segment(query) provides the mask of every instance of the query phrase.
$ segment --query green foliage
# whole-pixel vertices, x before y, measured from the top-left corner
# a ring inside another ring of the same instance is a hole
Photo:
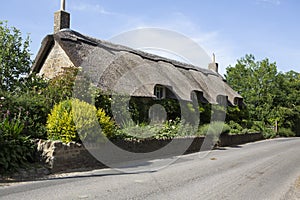
[[[94,139],[99,137],[100,132],[98,128],[99,126],[99,122],[103,133],[109,137],[113,135],[115,128],[114,122],[106,114],[103,109],[96,110],[95,106],[92,105],[80,100],[76,99],[70,99],[61,102],[55,105],[52,110],[48,117],[47,124],[47,130],[48,138],[54,140],[60,140],[66,143],[73,141],[78,142],[87,138],[90,139]]]
[[[140,124],[128,123],[124,124],[122,128],[117,132],[119,132],[118,137],[120,138],[134,140],[151,139],[171,139],[177,137],[184,136],[188,136],[195,135],[196,132],[195,127],[178,119],[174,120],[168,120],[162,124],[146,124],[144,123]]]
[[[26,39],[23,39],[20,31],[14,27],[8,27],[6,22],[0,22],[0,114],[8,111],[12,113],[21,113],[20,118],[19,118],[24,126],[21,135],[28,136],[35,138],[45,138],[45,129],[44,127],[47,115],[50,109],[43,95],[41,95],[41,90],[47,86],[47,82],[33,74],[29,74],[32,62],[30,59],[29,45],[30,41],[28,35]]]
[[[99,108],[103,109],[108,116],[113,117],[113,116],[111,108],[112,99],[111,96],[103,92],[102,90],[98,89],[94,91],[93,99],[94,97],[95,101],[95,105],[98,110]]]
[[[21,135],[22,131],[23,131],[24,125],[20,119],[20,115],[10,118],[11,113],[7,112],[5,115],[0,117],[0,147],[1,145],[0,152],[0,174],[7,174],[11,173],[15,171],[19,168],[25,166],[28,161],[32,161],[34,152],[35,146],[28,136]]]
[[[289,128],[300,133],[300,126],[296,125],[300,122],[299,106],[300,108],[300,74],[296,72],[292,71],[285,73],[278,73],[276,63],[270,63],[268,59],[265,59],[261,61],[255,61],[254,55],[246,55],[245,57],[238,60],[235,66],[229,66],[227,69],[227,73],[225,76],[228,83],[232,88],[240,93],[244,98],[249,114],[249,120],[254,121],[261,121],[266,126],[273,126],[277,123],[279,127]],[[271,129],[266,128],[264,131],[267,137],[274,137],[274,134]],[[238,122],[235,117],[234,121]]]
[[[9,139],[12,139],[18,137],[21,133],[24,127],[24,123],[23,125],[20,119],[20,116],[16,117],[11,120],[9,118],[9,111],[5,116],[1,124],[1,132],[3,136]]]
[[[46,138],[45,124],[47,116],[50,110],[48,104],[46,100],[43,96],[36,93],[34,91],[30,92],[22,93],[18,94],[14,94],[7,92],[0,91],[0,113],[5,113],[8,111],[19,115],[19,119],[24,125],[24,127],[21,134],[25,136],[29,136],[32,138],[39,138],[43,139]]]
[[[154,103],[154,104],[158,104],[162,105],[165,109],[167,114],[167,120],[178,121],[178,118],[182,117],[180,116],[185,114],[183,113],[181,113],[181,107],[180,102],[176,99],[163,99],[159,100],[155,100]]]
[[[83,101],[91,103],[93,97],[89,94],[94,92],[92,91],[97,89],[93,88],[89,81],[85,76],[83,72],[79,68],[73,67],[67,67],[62,69],[64,70],[47,82],[47,85],[40,92],[48,101],[50,106],[52,107],[59,102],[73,98],[79,99]]]
[[[228,124],[228,125],[230,128],[230,134],[242,134],[243,132],[243,127],[239,124],[234,121],[230,121]]]
[[[278,135],[282,137],[292,137],[297,135],[289,128],[279,128]]]
[[[159,131],[155,136],[154,134],[154,138],[159,139],[171,139],[176,137],[187,136],[195,135],[197,131],[195,126],[190,125],[192,124],[187,123],[182,120],[178,120],[180,119],[178,118],[174,120],[169,120],[165,122]]]
[[[47,86],[42,92],[45,97],[51,101],[49,102],[52,106],[55,104],[68,99],[72,97],[72,93],[76,77],[78,70],[75,68],[65,68],[64,71],[59,74],[50,80],[49,81]]]
[[[219,136],[221,134],[226,134],[230,132],[230,127],[226,124],[223,122],[216,121],[209,124],[206,124],[199,127],[198,134],[201,135],[214,135]]]
[[[117,130],[116,126],[113,120],[108,116],[104,110],[105,109],[98,109],[97,112],[97,117],[100,124],[101,129],[103,134],[107,137],[110,138],[114,137],[114,134],[116,134]]]
[[[261,132],[266,139],[269,138],[274,138],[276,136],[276,132],[275,132],[273,127],[268,127],[264,122],[260,121],[254,121],[252,126],[251,129],[255,131]]]
[[[199,127],[198,131],[198,135],[204,135],[212,138],[213,141],[216,142],[218,141],[221,134],[228,134],[230,131],[230,127],[226,124],[223,122],[215,121],[208,124],[206,124]]]
[[[48,117],[46,126],[47,130],[48,138],[54,140],[60,140],[63,142],[67,143],[72,141],[76,141],[76,142],[80,141],[80,138],[77,132],[76,126],[73,119],[74,115],[74,113],[72,109],[72,100],[66,100],[54,105],[54,106],[51,112]],[[74,100],[74,105],[76,101],[77,102],[82,106],[84,106],[85,108],[82,108],[82,111],[89,111],[89,109],[85,110],[83,110],[87,107],[85,107],[86,103],[80,104],[82,103],[78,100]],[[77,123],[80,123],[78,120]]]
[[[240,106],[242,107],[236,106],[228,106],[226,112],[226,122],[228,122],[233,121],[239,124],[241,124],[249,119],[249,115],[248,110],[246,106]]]
[[[49,111],[49,106],[46,102],[46,100],[41,94],[41,90],[46,87],[47,82],[33,74],[30,74],[30,70],[32,62],[30,56],[29,45],[30,41],[28,35],[24,40],[20,31],[14,27],[8,27],[6,22],[0,22],[0,147],[0,173],[7,173],[12,172],[23,165],[28,161],[32,160],[32,154],[34,150],[34,146],[29,138],[45,138],[45,123],[47,114]]]
[[[206,104],[199,102],[199,106],[200,120],[200,125],[201,125],[205,124],[210,123],[211,119],[212,109],[211,111],[212,107],[211,104],[206,103]]]
[[[128,140],[139,140],[153,137],[155,135],[158,133],[161,126],[155,125],[151,125],[143,123],[139,124],[135,124],[134,122],[125,122],[124,124],[123,122],[122,128],[119,129],[117,135],[116,135],[112,138],[122,138]]]
[[[228,67],[227,70],[226,79],[229,85],[230,85],[244,97],[244,100],[249,110],[249,114],[251,119],[266,122],[269,117],[270,112],[274,98],[273,92],[278,89],[277,84],[277,68],[275,63],[270,63],[268,59],[256,62],[253,55],[246,55],[245,58],[241,58],[234,67]]]
[[[128,123],[122,121],[125,119],[132,119],[134,122],[139,124],[150,123],[149,114],[148,115],[149,110],[153,105],[158,104],[163,106],[167,114],[167,120],[174,120],[181,116],[181,111],[179,102],[175,99],[163,99],[159,100],[146,98],[132,97],[117,95],[112,96],[107,94],[100,90],[96,90],[94,97],[95,99],[95,104],[96,108],[100,108],[104,109],[107,114],[111,117],[114,117],[117,122],[121,123]],[[114,107],[114,113],[112,113],[112,104]]]
[[[20,91],[24,86],[26,78],[30,71],[31,63],[29,47],[30,41],[28,36],[23,42],[22,35],[20,31],[14,27],[8,27],[6,22],[0,22],[0,90],[8,91],[16,93]]]

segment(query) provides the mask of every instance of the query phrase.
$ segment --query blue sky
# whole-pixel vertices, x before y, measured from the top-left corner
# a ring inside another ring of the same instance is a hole
[[[268,57],[271,62],[276,62],[279,70],[285,72],[291,70],[300,71],[300,1],[296,0],[184,0],[128,0],[124,1],[118,0],[67,0],[66,10],[71,13],[71,28],[84,34],[106,40],[125,31],[146,27],[153,27],[166,29],[178,32],[194,40],[209,54],[215,53],[222,73],[229,64],[234,65],[236,60],[250,53],[255,55],[257,61]],[[7,20],[10,27],[14,26],[21,30],[23,34],[29,33],[32,41],[31,50],[34,56],[37,52],[44,36],[53,32],[53,13],[60,9],[60,0],[31,0],[27,1],[11,0],[2,2],[0,9],[0,20]]]

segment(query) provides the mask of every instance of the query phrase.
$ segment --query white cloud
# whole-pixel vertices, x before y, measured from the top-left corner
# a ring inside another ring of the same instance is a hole
[[[260,4],[270,4],[278,6],[282,3],[281,2],[280,0],[257,0],[257,3]]]
[[[71,10],[72,9],[76,11],[87,12],[94,12],[105,15],[115,15],[115,13],[108,11],[103,7],[102,6],[98,4],[94,5],[83,3],[79,3],[81,4],[76,4],[71,6]]]

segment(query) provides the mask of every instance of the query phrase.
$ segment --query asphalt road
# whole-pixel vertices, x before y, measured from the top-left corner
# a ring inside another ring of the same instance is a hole
[[[41,199],[45,200],[50,199],[155,199],[231,199],[253,199],[257,200],[266,199],[297,199],[297,195],[293,188],[300,174],[300,138],[277,139],[257,142],[234,147],[182,156],[174,163],[154,172],[131,173],[131,174],[119,172],[111,169],[95,170],[93,171],[69,174],[46,180],[14,184],[0,187],[0,199],[14,200],[29,199]],[[158,164],[163,160],[156,160],[151,162]],[[140,167],[131,164],[130,168],[136,168]]]

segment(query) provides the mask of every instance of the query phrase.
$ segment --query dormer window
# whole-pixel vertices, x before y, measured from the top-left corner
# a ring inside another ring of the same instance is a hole
[[[155,95],[157,99],[162,99],[166,98],[166,88],[164,86],[160,85],[156,85],[154,89],[154,95]]]
[[[236,97],[235,99],[234,97],[234,104],[237,106],[242,106],[243,104],[243,99],[241,98]]]
[[[225,106],[229,105],[227,103],[228,101],[228,97],[227,96],[219,95],[217,97],[217,103],[220,105]]]

